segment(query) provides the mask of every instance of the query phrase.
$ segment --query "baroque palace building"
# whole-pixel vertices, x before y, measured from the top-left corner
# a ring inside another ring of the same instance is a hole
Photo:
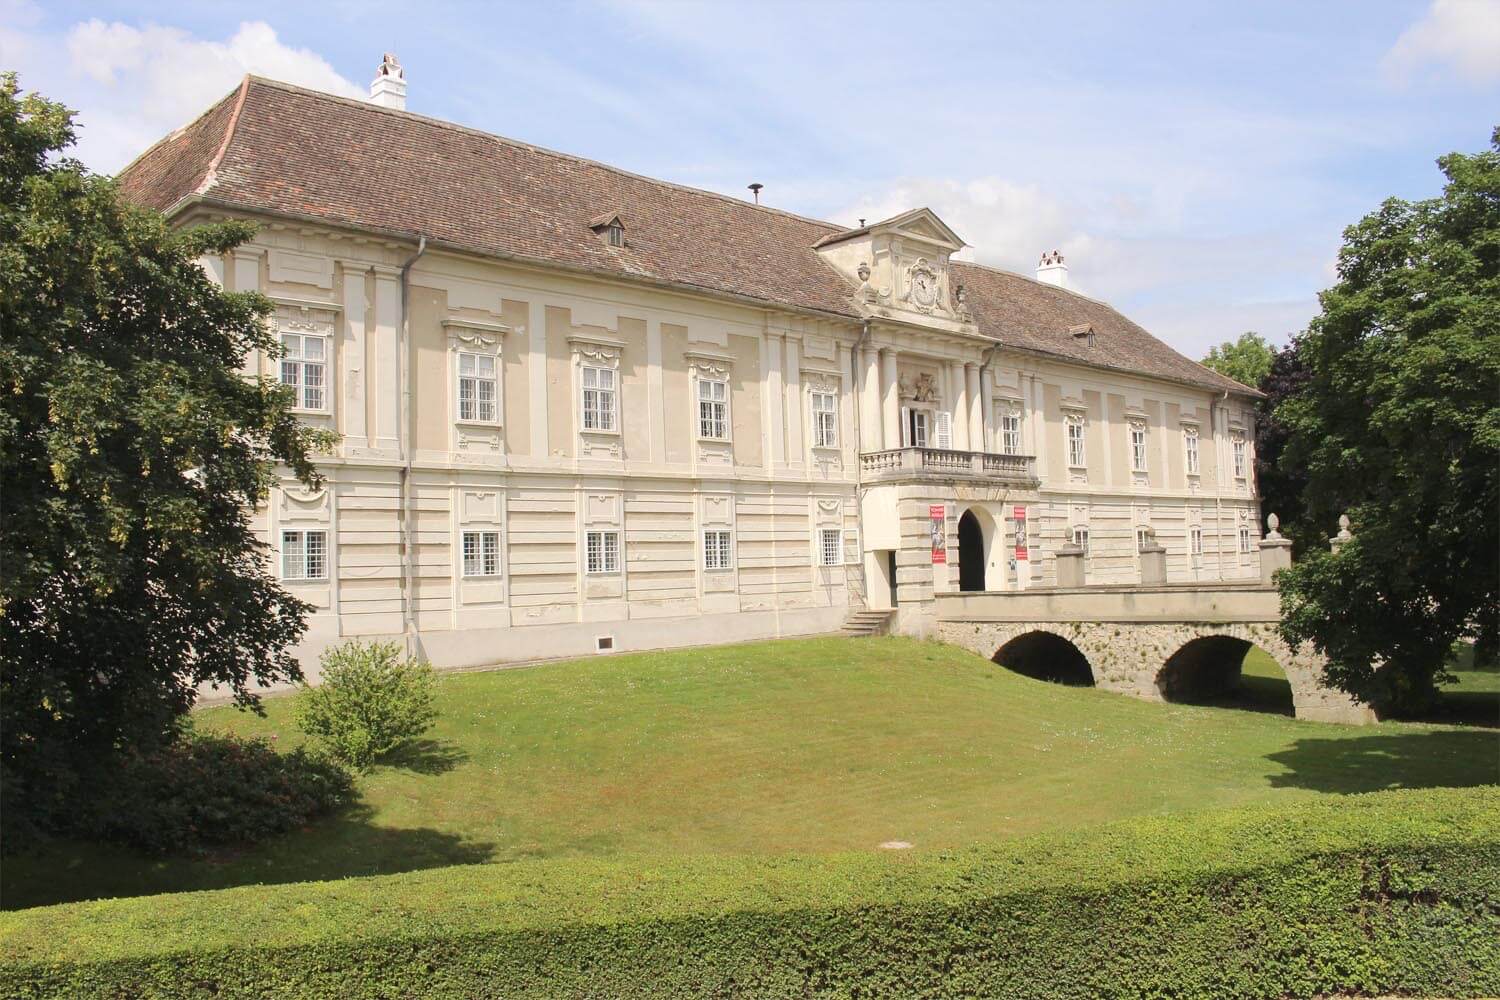
[[[231,217],[259,222],[255,239],[204,266],[224,288],[269,296],[283,355],[250,357],[246,371],[291,385],[303,419],[336,432],[341,444],[319,463],[327,482],[309,493],[287,475],[256,517],[286,587],[313,605],[303,657],[348,636],[400,636],[441,666],[835,631],[853,609],[893,610],[896,631],[931,634],[935,592],[1053,586],[1059,547],[1081,544],[1087,583],[1138,583],[1143,541],[1166,547],[1168,581],[1258,579],[1258,505],[1252,476],[1253,392],[1181,356],[1106,304],[1068,290],[1063,257],[1046,253],[1034,279],[952,259],[964,241],[926,208],[852,229],[657,180],[404,111],[405,79],[388,55],[365,103],[251,77],[192,123],[160,141],[120,174],[121,192],[182,226]]]

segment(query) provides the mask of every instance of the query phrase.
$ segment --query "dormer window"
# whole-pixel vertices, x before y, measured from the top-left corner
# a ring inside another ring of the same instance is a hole
[[[1091,348],[1096,346],[1097,337],[1094,329],[1091,324],[1082,324],[1069,327],[1069,332],[1073,338]]]
[[[617,213],[607,213],[597,217],[590,222],[590,227],[596,234],[600,235],[608,246],[615,247],[623,247],[625,243],[623,222]]]

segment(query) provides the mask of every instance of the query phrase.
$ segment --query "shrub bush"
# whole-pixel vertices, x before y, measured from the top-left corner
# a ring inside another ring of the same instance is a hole
[[[265,740],[188,733],[163,749],[127,757],[116,781],[99,803],[97,825],[101,838],[152,853],[164,854],[251,843],[303,825],[348,803],[353,797],[352,777],[338,762],[300,749],[280,755]]]
[[[1448,997],[1500,995],[1500,789],[1383,792],[1268,808],[1151,818],[959,851],[824,856],[574,859],[461,866],[379,877],[71,904],[0,914],[0,993],[7,996],[256,997],[821,997],[1250,998],[1382,993]]]
[[[304,732],[321,740],[330,752],[353,766],[366,769],[377,758],[428,730],[437,717],[434,671],[425,661],[404,657],[399,644],[352,641],[326,650],[320,658],[322,681],[317,687],[304,686],[297,698],[296,723]]]

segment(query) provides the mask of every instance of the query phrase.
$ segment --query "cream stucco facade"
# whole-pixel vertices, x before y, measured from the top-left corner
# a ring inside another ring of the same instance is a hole
[[[301,417],[337,442],[318,462],[325,482],[310,492],[285,473],[254,517],[283,584],[314,607],[300,655],[314,677],[318,651],[347,637],[394,637],[444,667],[835,631],[853,611],[888,611],[896,631],[936,635],[939,594],[1040,588],[1058,583],[1057,554],[1068,543],[1066,583],[1117,585],[1252,580],[1261,574],[1252,459],[1254,392],[1190,362],[1106,305],[1068,291],[1062,255],[1045,254],[1034,279],[953,260],[965,244],[939,217],[921,207],[855,230],[634,174],[404,111],[405,74],[388,55],[365,103],[250,76],[195,121],[161,140],[119,175],[121,193],[183,227],[229,217],[258,223],[253,240],[202,265],[222,287],[269,296],[280,355],[248,357],[245,374],[291,385]]]
[[[900,631],[934,632],[933,595],[977,586],[968,513],[980,528],[984,589],[1021,589],[1055,582],[1054,553],[1085,528],[1089,582],[1138,581],[1137,531],[1148,527],[1167,549],[1170,581],[1250,579],[1259,575],[1250,400],[1179,383],[1015,351],[977,332],[947,279],[948,256],[961,245],[934,216],[918,211],[822,250],[867,309],[863,322],[430,249],[370,234],[265,217],[253,242],[203,264],[227,288],[269,295],[287,358],[251,357],[250,372],[302,383],[303,419],[338,433],[339,447],[319,462],[327,483],[311,494],[285,478],[258,513],[258,528],[289,588],[316,608],[302,652],[309,668],[321,647],[349,636],[402,636],[438,665],[451,666],[833,631],[852,607],[893,608]],[[722,385],[723,424],[704,425],[700,382]],[[941,506],[945,563],[933,561],[933,507]],[[607,420],[585,383],[612,387]]]

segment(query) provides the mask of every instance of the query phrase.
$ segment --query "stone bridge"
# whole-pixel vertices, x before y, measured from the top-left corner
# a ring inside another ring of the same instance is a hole
[[[1117,585],[935,594],[938,637],[1023,670],[1045,661],[1065,670],[1071,666],[1098,687],[1154,701],[1171,701],[1231,688],[1238,680],[1239,663],[1253,643],[1273,657],[1288,677],[1296,718],[1355,724],[1376,721],[1372,709],[1321,682],[1323,659],[1309,646],[1292,650],[1279,634],[1279,598],[1273,585],[1253,583]]]

